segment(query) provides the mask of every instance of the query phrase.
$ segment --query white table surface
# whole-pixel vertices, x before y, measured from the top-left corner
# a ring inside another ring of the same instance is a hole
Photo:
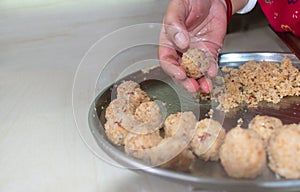
[[[79,0],[75,1],[67,0],[22,0],[1,0],[0,5],[0,191],[7,192],[39,192],[43,191],[102,192],[117,192],[121,191],[140,192],[154,192],[158,191],[171,192],[189,191],[189,187],[144,175],[140,175],[127,169],[116,167],[97,157],[87,146],[81,137],[76,126],[72,106],[72,92],[73,82],[77,68],[86,51],[101,37],[121,27],[144,22],[161,22],[168,0],[113,0],[109,1],[101,0]],[[223,51],[249,51],[254,50],[265,51],[287,51],[286,47],[280,43],[271,30],[267,27],[256,29],[241,33],[229,34],[226,38]],[[87,126],[87,116],[83,116],[79,126]],[[82,110],[87,114],[86,107],[90,101],[82,101]],[[249,39],[256,36],[255,40]]]

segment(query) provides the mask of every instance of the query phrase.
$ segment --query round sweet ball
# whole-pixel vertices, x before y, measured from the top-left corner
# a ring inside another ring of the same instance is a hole
[[[106,109],[105,114],[106,121],[107,120],[112,120],[117,121],[119,122],[125,114],[129,114],[133,115],[135,111],[135,107],[134,105],[129,103],[124,99],[115,99],[113,100],[112,100]]]
[[[105,124],[104,126],[106,135],[109,139],[112,142],[117,145],[123,145],[124,143],[124,139],[127,135],[130,132],[127,130],[119,124],[119,123],[112,120],[108,120]]]
[[[195,128],[197,120],[196,119],[195,115],[190,111],[186,111],[188,112],[178,112],[174,114],[169,115],[166,119],[164,123],[164,128],[165,136],[168,137],[186,137],[191,139],[192,137],[193,132],[195,132]]]
[[[186,72],[187,76],[192,78],[197,79],[203,76],[204,74],[208,69],[210,65],[209,59],[208,59],[206,54],[204,51],[194,48],[190,49],[188,49],[187,52],[183,53],[182,58],[181,66]]]
[[[193,152],[201,159],[202,159],[206,161],[210,160],[213,161],[217,161],[219,158],[219,150],[221,146],[223,143],[225,136],[225,130],[220,123],[212,119],[207,118],[197,122],[196,128],[196,132],[190,144]]]
[[[249,129],[245,129],[238,127],[232,129],[226,134],[224,142],[220,149],[220,153],[219,153],[222,166],[223,166],[226,172],[230,177],[237,178],[254,178],[262,173],[263,170],[266,166],[266,154],[263,142],[259,135],[254,131]]]
[[[132,104],[136,107],[140,105],[143,102],[149,101],[150,99],[146,92],[145,92],[141,89],[139,84],[133,81],[124,81],[124,82],[120,84],[117,88],[117,98],[122,99],[124,99],[131,104]]]
[[[151,154],[151,159],[152,165],[161,167],[162,168],[170,169],[178,171],[189,171],[194,161],[195,157],[193,153],[188,147],[188,141],[182,138],[170,137],[168,137],[163,139],[153,151]]]
[[[163,168],[179,171],[183,172],[187,172],[191,170],[192,168],[193,163],[195,159],[195,157],[192,151],[188,149],[185,149],[179,154],[175,157],[169,161],[161,165],[160,167]]]
[[[275,131],[270,138],[269,143],[267,147],[269,160],[269,165],[270,169],[279,175],[289,179],[300,179],[300,125],[294,124],[290,124],[288,125],[284,125],[282,129],[279,129]]]
[[[160,109],[159,105],[154,101],[148,101],[150,102],[145,102],[139,105],[136,109],[134,117],[130,122],[132,122],[134,126],[132,127],[132,131],[136,133],[143,134],[150,133],[158,130],[162,127],[163,123],[163,118]]]
[[[267,145],[268,142],[270,137],[275,130],[282,128],[283,124],[281,120],[275,117],[269,116],[263,116],[257,115],[250,121],[249,126],[248,124],[249,129],[253,129],[255,131],[260,135],[263,140],[265,145]]]
[[[145,162],[150,163],[150,159],[152,152],[151,148],[155,147],[156,146],[161,142],[163,138],[160,136],[159,131],[155,131],[155,132],[144,134],[140,134],[130,133],[125,137],[124,142],[124,147],[126,154],[130,155],[131,156],[144,161]]]
[[[136,88],[140,88],[140,85],[136,82],[129,80],[130,81],[126,81],[122,82],[119,86],[118,84],[117,91],[117,97],[120,98],[125,98],[130,94],[135,91]]]
[[[135,117],[137,117],[140,121],[145,122],[153,122],[151,123],[158,121],[156,122],[161,123],[162,121],[162,117],[159,105],[154,101],[149,101],[147,102],[141,103],[136,109],[135,113]]]

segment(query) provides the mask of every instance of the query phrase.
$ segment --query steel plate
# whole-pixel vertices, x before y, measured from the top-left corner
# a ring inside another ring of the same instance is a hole
[[[130,168],[135,171],[160,177],[176,182],[183,183],[192,186],[193,190],[207,189],[211,190],[228,191],[300,191],[300,180],[290,180],[278,177],[266,167],[263,174],[255,179],[234,179],[227,176],[219,162],[205,162],[198,159],[194,164],[191,172],[186,173],[152,167],[145,167],[145,164],[128,156],[124,153],[123,148],[112,144],[106,136],[104,130],[105,116],[105,110],[109,103],[115,96],[115,90],[116,84],[112,84],[97,96],[91,107],[89,114],[89,122],[90,128],[98,145],[113,159],[122,165]],[[191,95],[175,85],[171,79],[158,67],[146,73],[142,71],[138,71],[127,76],[121,80],[131,80],[140,82],[141,86],[150,96],[167,103],[167,111],[169,114],[178,111],[192,110],[196,114],[199,119],[206,117],[209,110],[215,106],[210,102],[204,102],[196,103]],[[285,124],[292,123],[300,123],[300,97],[286,97],[278,104],[261,103],[258,108],[240,108],[226,114],[218,113],[212,118],[219,119],[224,119],[223,125],[227,130],[235,126],[238,119],[242,117],[245,125],[257,114],[275,116],[281,119]],[[295,66],[300,68],[300,62],[293,54],[277,53],[228,53],[220,55],[219,62],[220,67],[225,66],[236,67],[250,60],[279,62],[285,57],[290,58]]]

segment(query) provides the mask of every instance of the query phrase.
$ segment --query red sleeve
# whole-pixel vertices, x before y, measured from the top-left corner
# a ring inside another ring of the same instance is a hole
[[[291,32],[298,36],[300,36],[300,0],[288,0],[258,0],[259,3],[262,9],[270,24],[275,31],[284,32]]]

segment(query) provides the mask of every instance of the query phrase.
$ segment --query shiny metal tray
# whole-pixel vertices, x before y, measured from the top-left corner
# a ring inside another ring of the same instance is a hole
[[[141,162],[126,155],[122,147],[112,144],[105,135],[104,127],[105,119],[105,110],[108,105],[115,95],[115,87],[113,83],[97,96],[91,107],[89,114],[89,125],[95,139],[99,146],[113,159],[122,165],[141,173],[149,174],[170,180],[176,182],[184,183],[192,187],[195,191],[204,189],[222,191],[300,191],[300,180],[289,180],[278,177],[268,169],[264,170],[263,174],[255,179],[234,179],[227,176],[219,162],[205,162],[198,159],[194,164],[191,172],[187,173],[179,172],[153,167],[147,167]],[[196,103],[191,95],[175,85],[171,79],[158,67],[152,69],[147,73],[140,71],[134,72],[121,80],[131,80],[140,82],[141,86],[150,96],[167,103],[167,113],[171,114],[178,111],[192,110],[200,119],[206,117],[208,111],[214,106],[210,101],[204,102]],[[238,118],[243,118],[245,126],[256,114],[277,116],[286,124],[291,123],[300,123],[300,97],[286,97],[278,104],[261,103],[257,108],[246,109],[244,108],[237,109],[227,114],[218,113],[214,113],[216,119],[223,117],[223,126],[227,129],[236,126]],[[226,53],[220,55],[219,62],[220,67],[225,66],[236,67],[250,60],[279,62],[285,57],[290,58],[295,66],[300,68],[300,62],[293,54],[277,53]]]

